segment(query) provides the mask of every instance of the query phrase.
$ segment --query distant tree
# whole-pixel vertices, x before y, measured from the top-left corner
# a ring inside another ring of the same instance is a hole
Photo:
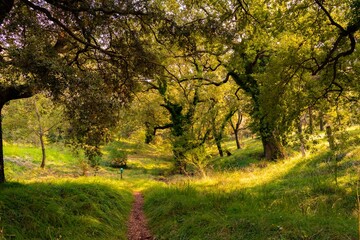
[[[13,102],[4,107],[3,115],[4,137],[5,140],[16,142],[21,141],[33,143],[39,143],[42,151],[41,169],[45,167],[46,155],[45,145],[50,134],[57,135],[56,131],[67,126],[66,122],[63,115],[62,108],[53,104],[50,100],[41,95],[37,95],[28,99],[23,99],[20,101]]]

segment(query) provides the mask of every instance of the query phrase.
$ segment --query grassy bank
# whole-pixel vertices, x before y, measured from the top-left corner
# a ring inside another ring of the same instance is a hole
[[[89,178],[80,178],[78,179],[67,179],[38,182],[16,183],[7,183],[0,186],[0,228],[1,230],[0,239],[110,239],[126,239],[126,223],[131,205],[132,197],[131,191],[118,181]]]
[[[154,160],[152,154],[156,152],[150,147],[139,150],[137,145],[127,147],[131,150],[128,163],[129,168],[124,171],[122,180],[118,170],[107,166],[105,158],[97,170],[84,163],[82,154],[76,154],[63,146],[47,145],[47,160],[45,169],[40,169],[41,151],[37,146],[5,143],[5,171],[8,183],[0,185],[0,239],[67,239],[71,240],[82,239],[126,239],[127,221],[133,199],[132,192],[163,184],[153,180],[157,177],[151,174],[161,171],[167,167],[168,161],[162,160]]]
[[[257,155],[253,144],[247,149],[240,150],[228,158],[219,159],[217,170],[211,173],[205,178],[189,178],[171,183],[165,188],[154,187],[146,191],[145,209],[150,221],[150,225],[158,239],[278,239],[323,239],[334,240],[357,239],[357,213],[356,190],[357,171],[360,157],[360,148],[356,135],[346,150],[346,156],[335,164],[332,153],[327,150],[324,140],[318,144],[306,158],[294,156],[283,161],[271,163],[260,161],[255,162],[248,157]],[[222,166],[229,170],[224,171],[218,166]]]
[[[40,169],[36,147],[5,145],[6,161],[6,173],[10,182],[0,187],[0,239],[92,239],[125,239],[127,218],[131,207],[132,191],[143,191],[145,198],[145,210],[149,220],[150,227],[157,239],[280,239],[327,239],[336,240],[357,239],[357,184],[360,153],[360,129],[349,131],[346,144],[336,153],[328,150],[326,140],[320,137],[311,143],[306,158],[295,154],[283,161],[269,162],[258,159],[262,151],[260,142],[255,139],[245,140],[243,149],[235,150],[233,141],[224,144],[233,152],[231,156],[212,159],[205,177],[170,175],[172,164],[168,149],[150,145],[135,144],[128,142],[121,143],[123,150],[128,152],[128,168],[124,170],[123,179],[120,179],[119,170],[108,167],[106,163],[106,155],[95,175],[95,169],[88,169],[87,176],[80,177],[83,168],[80,155],[75,155],[68,150],[53,146],[54,152],[49,151],[47,165],[44,170]]]

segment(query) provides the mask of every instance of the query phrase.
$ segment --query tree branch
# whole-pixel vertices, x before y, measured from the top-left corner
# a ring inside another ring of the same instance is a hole
[[[6,17],[9,13],[13,7],[14,3],[14,0],[0,0],[0,25],[1,25]]]

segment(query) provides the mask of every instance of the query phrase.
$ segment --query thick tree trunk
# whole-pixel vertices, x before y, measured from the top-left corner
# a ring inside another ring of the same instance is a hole
[[[173,152],[175,160],[175,169],[176,173],[181,174],[186,174],[186,168],[187,166],[185,160],[185,156],[183,150],[184,149],[176,150],[174,148]]]
[[[2,129],[2,116],[1,112],[2,112],[3,105],[4,104],[0,105],[0,183],[4,183],[5,181],[4,162],[3,148]]]
[[[280,141],[277,140],[273,134],[271,134],[267,136],[262,136],[262,141],[264,152],[264,157],[268,160],[274,160],[281,159],[285,158],[286,155],[283,147],[280,142]]]
[[[153,140],[155,136],[156,132],[156,131],[152,125],[151,127],[151,124],[147,122],[145,124],[146,129],[145,130],[145,142],[146,144],[150,144]]]

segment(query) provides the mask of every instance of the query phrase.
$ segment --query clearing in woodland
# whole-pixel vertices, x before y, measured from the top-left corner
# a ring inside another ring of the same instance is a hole
[[[224,157],[212,157],[206,165],[189,164],[187,176],[173,174],[170,148],[123,141],[122,147],[128,154],[127,166],[124,170],[121,180],[119,168],[111,168],[105,160],[95,169],[84,163],[82,154],[73,154],[63,147],[55,146],[50,147],[46,169],[39,169],[38,148],[20,145],[5,144],[6,168],[8,182],[0,186],[0,239],[176,239],[345,239],[358,239],[358,172],[360,155],[359,128],[354,128],[349,133],[349,142],[341,159],[335,161],[325,139],[320,136],[311,146],[311,151],[305,158],[295,153],[283,161],[271,162],[259,159],[261,152],[261,142],[256,139],[245,139],[243,149],[236,150],[235,143],[231,138],[226,143],[226,147],[234,154]]]

